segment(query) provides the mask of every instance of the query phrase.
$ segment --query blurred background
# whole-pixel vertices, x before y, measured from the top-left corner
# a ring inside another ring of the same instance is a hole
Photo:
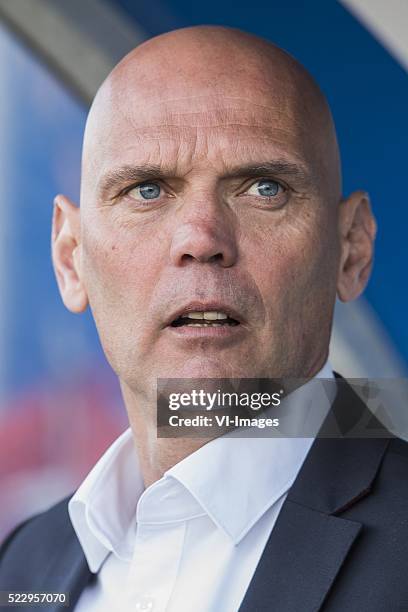
[[[312,72],[330,101],[337,127],[343,161],[344,194],[361,187],[370,192],[379,227],[375,269],[364,298],[352,304],[337,306],[331,353],[332,365],[346,376],[395,378],[407,376],[408,352],[408,326],[407,305],[408,205],[405,185],[408,133],[408,3],[404,0],[294,0],[241,3],[235,1],[145,0],[0,0],[0,155],[1,169],[0,196],[0,540],[20,519],[45,508],[73,490],[112,440],[127,426],[118,384],[103,355],[89,311],[77,317],[66,311],[58,295],[50,260],[50,230],[53,196],[62,191],[77,202],[79,192],[81,141],[89,102],[114,64],[129,50],[147,38],[171,29],[196,24],[219,24],[237,27],[267,37],[297,57]],[[407,438],[406,398],[395,396],[395,404],[400,406],[394,429]]]

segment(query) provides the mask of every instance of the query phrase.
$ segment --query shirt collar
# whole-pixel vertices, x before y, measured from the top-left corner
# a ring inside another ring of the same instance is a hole
[[[291,486],[313,442],[313,438],[265,438],[254,437],[240,438],[227,434],[209,442],[168,470],[163,477],[145,490],[138,457],[130,427],[111,446],[100,459],[69,502],[69,515],[92,572],[97,572],[110,551],[123,560],[131,560],[137,523],[162,525],[206,515],[237,545],[259,519]],[[306,405],[307,392],[304,384],[303,393],[293,394],[292,407],[300,408]],[[333,378],[331,367],[327,362],[315,378]],[[322,421],[332,403],[326,398],[327,402],[322,402],[317,427]]]
[[[126,543],[131,539],[137,502],[144,489],[143,481],[137,453],[133,440],[132,432],[130,428],[120,435],[102,456],[85,479],[69,502],[68,509],[71,521],[87,560],[91,572],[97,572],[108,554],[113,551],[119,558],[126,558]]]

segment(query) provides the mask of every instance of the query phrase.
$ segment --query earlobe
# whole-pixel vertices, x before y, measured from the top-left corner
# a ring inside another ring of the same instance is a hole
[[[77,313],[83,312],[87,308],[88,300],[86,290],[82,280],[81,265],[80,220],[80,210],[67,197],[60,195],[55,198],[52,225],[52,261],[60,293],[65,306],[71,311]]]
[[[339,218],[340,243],[341,249],[337,287],[338,297],[345,302],[356,299],[364,290],[369,279],[372,267],[374,251],[374,243],[376,232],[376,222],[372,213],[368,194],[358,190],[340,203]]]

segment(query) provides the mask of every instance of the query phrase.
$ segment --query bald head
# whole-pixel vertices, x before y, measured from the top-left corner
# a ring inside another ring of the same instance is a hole
[[[312,172],[329,199],[338,201],[341,191],[340,163],[334,126],[326,99],[309,73],[294,58],[268,41],[241,31],[225,27],[200,26],[173,31],[149,40],[131,51],[112,71],[100,88],[89,113],[83,149],[83,178],[86,183],[89,175],[95,180],[112,146],[117,147],[129,134],[129,129],[142,138],[166,138],[177,132],[188,137],[195,137],[200,128],[213,126],[226,131],[238,123],[254,127],[265,127],[283,140],[288,137],[287,128],[291,131],[289,146],[300,156],[306,158]]]

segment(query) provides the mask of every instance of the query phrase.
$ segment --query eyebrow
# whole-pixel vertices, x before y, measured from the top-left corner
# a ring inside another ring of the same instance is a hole
[[[149,164],[147,165],[127,165],[110,171],[104,175],[100,181],[99,190],[101,196],[106,196],[114,190],[123,189],[130,184],[138,182],[143,182],[151,180],[165,180],[171,177],[175,177],[176,171],[169,168],[163,168],[159,165]],[[277,176],[290,178],[302,183],[310,181],[310,172],[303,165],[282,159],[269,162],[241,165],[226,171],[221,178],[225,179],[238,178],[257,178],[265,176]]]
[[[136,182],[142,182],[155,179],[164,179],[169,176],[168,172],[163,170],[159,165],[142,165],[140,166],[126,166],[110,171],[104,175],[100,181],[99,190],[100,194],[102,195],[110,193],[114,189],[122,188],[126,185]]]
[[[305,167],[303,165],[282,159],[269,162],[265,162],[258,164],[251,164],[240,166],[227,172],[224,176],[225,178],[258,177],[273,175],[278,176],[284,176],[304,182],[310,180],[310,171]]]

